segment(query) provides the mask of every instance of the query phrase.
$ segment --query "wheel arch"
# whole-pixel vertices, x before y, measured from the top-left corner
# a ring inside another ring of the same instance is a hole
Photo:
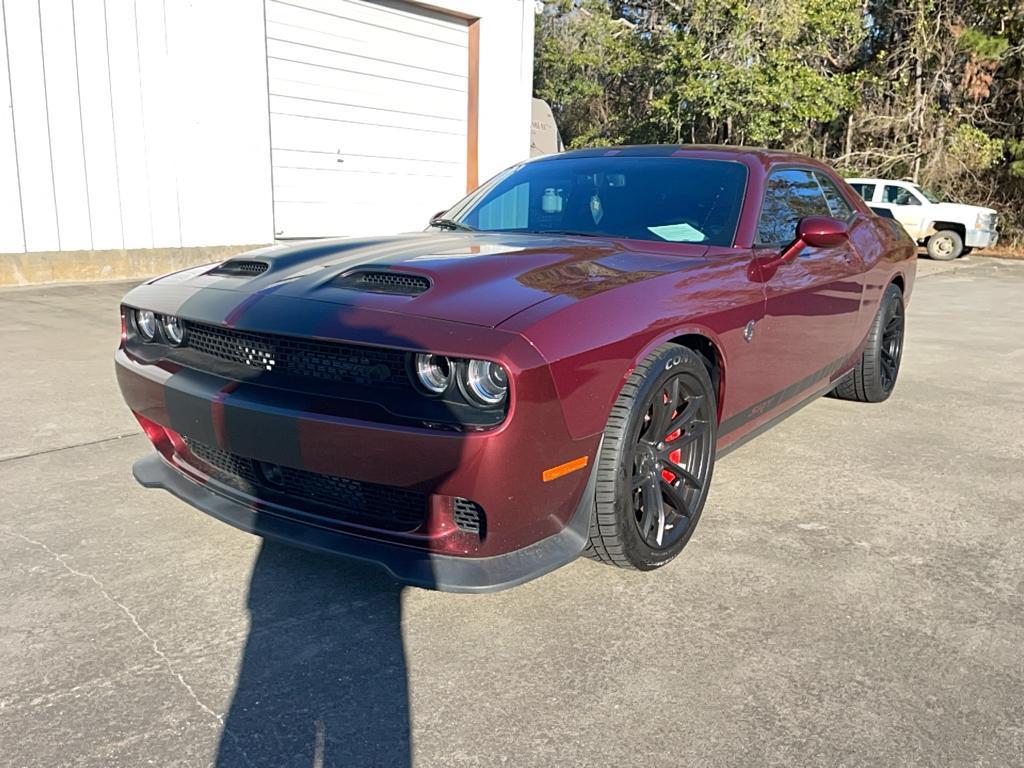
[[[938,220],[940,221],[933,221],[930,225],[930,230],[929,237],[943,230],[951,230],[957,232],[963,240],[965,239],[967,230],[965,224],[958,222]]]
[[[691,349],[703,358],[712,382],[715,391],[717,416],[720,420],[723,405],[724,363],[722,354],[714,342],[707,336],[697,333],[687,333],[671,338],[669,342]]]
[[[715,391],[717,403],[717,418],[721,420],[727,376],[727,366],[722,343],[715,335],[706,329],[697,327],[682,327],[659,335],[653,339],[639,351],[623,375],[608,405],[609,413],[620,393],[622,388],[637,365],[659,347],[667,343],[671,343],[688,348],[700,355],[705,360]]]

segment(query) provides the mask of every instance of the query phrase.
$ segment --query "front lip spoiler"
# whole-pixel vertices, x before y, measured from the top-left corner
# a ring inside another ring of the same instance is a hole
[[[591,472],[579,504],[567,526],[559,533],[517,550],[495,556],[479,558],[445,555],[369,540],[314,526],[279,515],[254,509],[214,492],[171,467],[159,454],[153,453],[132,465],[134,478],[146,488],[161,488],[203,512],[244,531],[304,548],[361,560],[380,565],[403,584],[441,591],[475,593],[500,591],[539,577],[576,559],[583,551],[588,541],[596,486],[596,466]]]

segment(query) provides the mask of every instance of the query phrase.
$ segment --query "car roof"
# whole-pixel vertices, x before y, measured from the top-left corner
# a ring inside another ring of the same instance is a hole
[[[884,184],[892,184],[914,186],[919,186],[912,181],[908,180],[859,177],[851,177],[844,179],[849,183],[861,183]]]
[[[824,164],[809,157],[794,153],[759,147],[689,144],[654,144],[650,145],[629,145],[598,147],[572,150],[553,155],[548,155],[536,158],[530,162],[541,162],[572,158],[589,158],[610,156],[631,157],[715,157],[721,159],[752,160],[766,166],[789,162],[819,166]]]

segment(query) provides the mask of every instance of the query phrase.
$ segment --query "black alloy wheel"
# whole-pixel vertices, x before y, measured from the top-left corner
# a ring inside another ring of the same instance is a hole
[[[845,400],[876,403],[886,400],[892,393],[899,373],[904,345],[905,321],[905,309],[902,291],[897,284],[891,283],[884,293],[868,334],[860,359],[854,369],[837,382],[834,389],[829,393],[832,397]]]
[[[895,384],[901,360],[903,345],[904,319],[904,309],[902,301],[891,301],[886,308],[880,348],[880,375],[882,387],[887,393],[891,392]]]
[[[671,377],[653,393],[633,448],[631,484],[633,515],[640,535],[650,548],[656,550],[668,550],[685,535],[696,521],[694,511],[700,508],[710,476],[711,460],[711,433],[708,427],[712,417],[711,404],[695,376],[683,373]]]
[[[636,366],[620,392],[608,421],[597,468],[597,494],[589,544],[584,554],[591,558],[625,568],[650,571],[672,560],[684,547],[693,533],[705,503],[712,478],[717,432],[717,396],[709,374],[710,362],[696,351],[674,344],[665,344]]]

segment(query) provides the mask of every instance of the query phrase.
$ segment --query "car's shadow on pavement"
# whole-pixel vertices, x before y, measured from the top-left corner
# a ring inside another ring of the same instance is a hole
[[[405,658],[401,634],[401,586],[378,568],[264,541],[252,571],[248,602],[252,622],[238,674],[235,694],[225,721],[215,765],[221,768],[240,766],[408,766],[410,762],[410,727]]]

